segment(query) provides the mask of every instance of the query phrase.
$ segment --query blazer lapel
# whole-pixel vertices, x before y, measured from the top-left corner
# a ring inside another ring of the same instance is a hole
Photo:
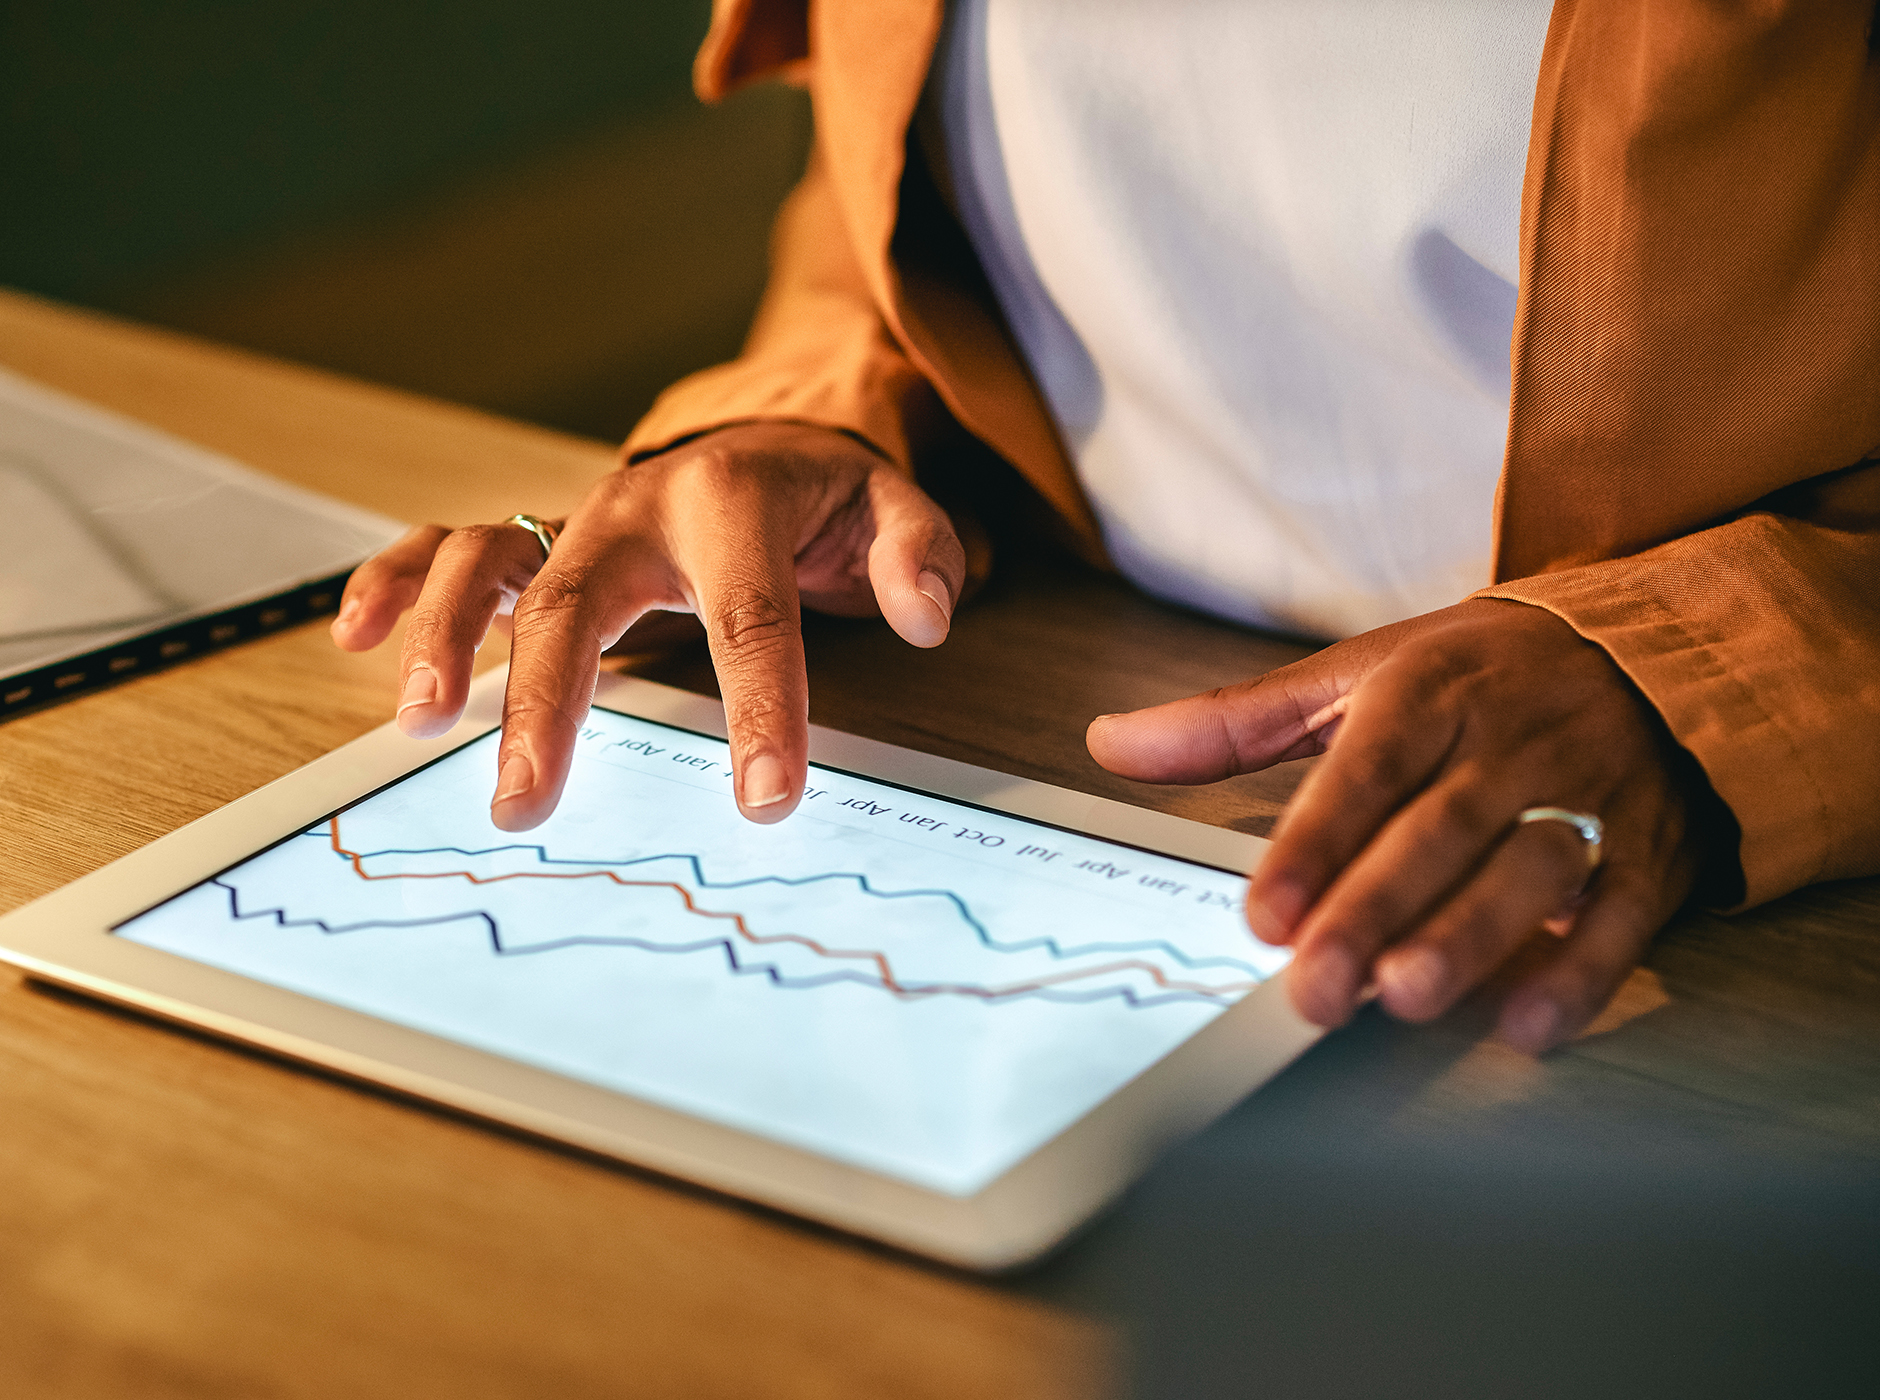
[[[940,0],[823,0],[811,12],[812,89],[818,114],[818,140],[866,278],[891,333],[958,421],[1016,468],[1072,528],[1072,543],[1093,563],[1105,564],[1099,528],[1047,408],[1008,331],[976,257],[919,159],[910,170],[908,135],[939,37],[944,12]]]

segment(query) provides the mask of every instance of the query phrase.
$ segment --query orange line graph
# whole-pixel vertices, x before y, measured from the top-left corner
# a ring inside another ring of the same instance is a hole
[[[797,934],[761,934],[751,929],[741,913],[700,909],[685,886],[669,881],[630,880],[609,869],[575,872],[517,872],[483,877],[469,870],[372,874],[364,868],[364,856],[344,846],[337,816],[330,820],[332,850],[346,860],[356,876],[365,881],[459,879],[478,885],[520,880],[570,881],[604,879],[619,887],[668,890],[679,896],[688,915],[728,923],[742,939],[756,946],[784,943],[799,945],[826,959],[863,961],[874,966],[884,989],[904,999],[946,994],[992,1000],[1025,994],[1066,983],[1121,972],[1142,971],[1163,990],[1224,998],[1254,989],[1259,983],[1251,981],[1216,986],[1172,980],[1157,965],[1140,959],[1126,959],[998,987],[951,983],[907,984],[898,979],[885,953],[873,950],[834,949]]]

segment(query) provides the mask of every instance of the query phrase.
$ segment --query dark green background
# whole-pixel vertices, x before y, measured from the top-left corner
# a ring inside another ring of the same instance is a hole
[[[0,283],[68,300],[108,306],[140,287],[304,227],[362,216],[615,119],[689,102],[689,65],[710,14],[707,0],[304,0],[60,0],[8,1],[0,15]]]

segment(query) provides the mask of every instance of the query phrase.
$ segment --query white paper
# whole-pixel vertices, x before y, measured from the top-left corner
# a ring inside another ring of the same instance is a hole
[[[280,482],[205,449],[0,370],[0,678],[33,669],[190,619],[272,596],[349,568],[397,537],[403,527],[383,517]]]

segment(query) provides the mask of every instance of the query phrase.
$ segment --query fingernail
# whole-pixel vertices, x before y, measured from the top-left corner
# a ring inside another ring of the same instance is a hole
[[[950,595],[944,580],[934,572],[924,570],[917,577],[915,586],[918,591],[932,602],[939,611],[943,619],[950,621],[952,605]]]
[[[504,762],[500,771],[498,786],[491,805],[497,805],[524,795],[532,788],[534,776],[532,761],[524,754],[514,753]]]
[[[343,600],[335,620],[342,623],[351,621],[361,609],[361,604],[358,598],[348,598]]]
[[[1557,1037],[1562,1017],[1558,1007],[1543,998],[1535,998],[1510,1007],[1503,1015],[1500,1027],[1501,1038],[1509,1044],[1530,1054],[1538,1055],[1551,1047]]]
[[[406,680],[400,696],[397,713],[402,716],[405,711],[416,706],[427,705],[435,701],[438,691],[437,675],[428,666],[420,665],[413,668]]]
[[[1429,1009],[1439,1001],[1448,970],[1446,959],[1436,950],[1426,947],[1413,947],[1397,953],[1384,960],[1378,968],[1378,977],[1393,1011],[1417,1012]]]
[[[761,808],[776,804],[788,797],[790,789],[788,776],[782,762],[773,755],[763,754],[745,763],[741,789],[743,805],[748,808]]]
[[[1249,892],[1247,907],[1247,922],[1257,936],[1267,943],[1282,944],[1287,941],[1306,911],[1306,898],[1303,889],[1293,881],[1275,877],[1271,882],[1257,883]]]
[[[1328,1028],[1343,1024],[1350,1017],[1359,988],[1360,974],[1357,963],[1343,947],[1333,941],[1314,947],[1308,956],[1295,960],[1289,980],[1296,1007],[1312,1022]]]

